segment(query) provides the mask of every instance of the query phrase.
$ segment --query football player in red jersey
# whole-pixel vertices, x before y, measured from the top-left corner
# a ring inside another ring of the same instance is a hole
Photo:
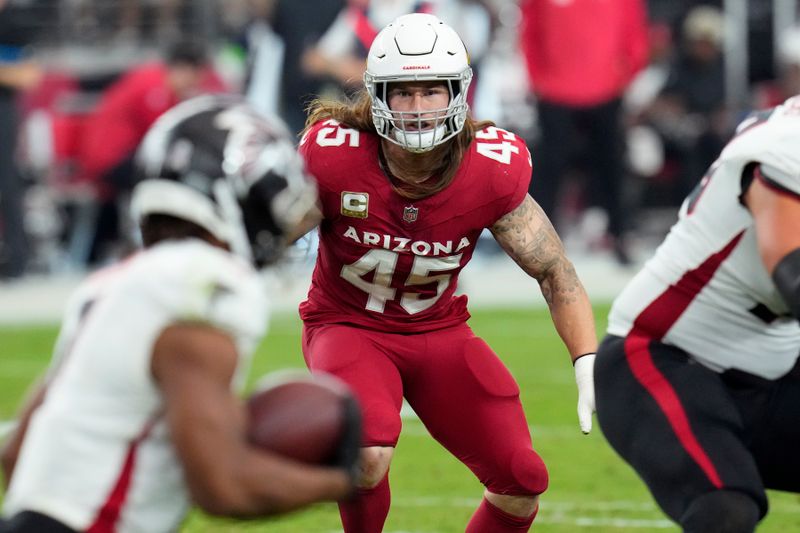
[[[486,227],[521,268],[539,282],[557,329],[576,364],[581,430],[589,432],[594,401],[591,374],[585,372],[586,362],[593,358],[597,342],[592,311],[584,289],[549,220],[527,192],[532,168],[530,155],[523,141],[512,133],[468,117],[466,95],[472,74],[464,44],[452,29],[430,14],[402,15],[378,34],[369,51],[364,91],[354,103],[319,101],[312,105],[300,149],[311,172],[318,178],[321,215],[318,258],[307,300],[299,308],[304,323],[303,352],[311,371],[332,373],[352,386],[364,409],[364,430],[359,498],[339,505],[346,533],[380,532],[391,504],[387,473],[401,429],[400,408],[404,396],[436,440],[472,470],[486,488],[485,497],[466,528],[471,533],[528,531],[536,512],[540,495],[547,488],[548,476],[543,460],[534,452],[516,381],[487,344],[469,329],[466,296],[455,296],[458,274],[471,259],[478,237]]]

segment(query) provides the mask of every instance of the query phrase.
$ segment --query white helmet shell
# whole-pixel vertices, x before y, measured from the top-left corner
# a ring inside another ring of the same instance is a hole
[[[364,81],[372,102],[372,116],[378,135],[413,152],[425,152],[449,140],[460,132],[466,120],[468,110],[467,93],[472,76],[468,53],[456,31],[431,14],[417,13],[401,16],[384,28],[376,37],[369,51]],[[425,111],[425,116],[434,118],[434,128],[421,129],[422,118],[419,112],[394,112],[389,109],[387,98],[387,87],[391,82],[441,81],[447,84],[450,94],[448,106],[442,109]],[[413,125],[417,127],[407,128],[403,125]]]

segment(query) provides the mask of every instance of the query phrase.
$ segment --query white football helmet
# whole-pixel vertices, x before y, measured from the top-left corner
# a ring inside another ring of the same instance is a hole
[[[146,135],[137,154],[137,169],[141,180],[134,188],[131,201],[132,218],[139,224],[147,215],[157,214],[170,215],[199,225],[218,239],[229,244],[233,252],[252,261],[259,268],[276,260],[288,243],[285,238],[316,203],[316,185],[307,173],[302,159],[295,149],[293,140],[280,119],[262,115],[238,96],[211,95],[193,98],[176,106],[159,118]]]
[[[468,112],[467,93],[472,76],[468,53],[456,31],[431,14],[414,13],[400,17],[380,31],[373,42],[369,51],[364,79],[366,88],[372,100],[372,118],[379,135],[411,152],[426,152],[457,135],[463,127]],[[388,85],[393,82],[405,82],[410,81],[446,81],[450,95],[448,107],[442,109],[426,111],[424,122],[421,113],[390,111],[387,100]],[[422,124],[431,120],[435,123],[432,128],[422,129]]]

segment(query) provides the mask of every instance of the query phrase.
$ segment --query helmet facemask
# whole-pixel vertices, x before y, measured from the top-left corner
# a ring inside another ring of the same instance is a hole
[[[468,55],[463,43],[454,30],[434,16],[426,14],[413,14],[400,17],[381,31],[375,39],[370,49],[364,79],[365,85],[372,102],[372,118],[378,134],[389,141],[411,152],[426,152],[456,136],[464,126],[469,108],[466,99],[472,76]],[[388,103],[388,94],[392,84],[406,82],[441,82],[446,85],[449,93],[448,105],[443,108],[421,112],[413,111],[392,111]]]
[[[375,82],[369,74],[365,74],[365,82],[373,103],[372,108],[373,121],[379,135],[411,152],[419,153],[428,151],[456,136],[463,128],[469,107],[465,97],[472,75],[471,68],[457,78],[443,77],[430,78],[411,76],[391,81]],[[449,95],[447,107],[423,111],[394,111],[390,109],[388,101],[388,92],[393,82],[440,81],[446,85]]]

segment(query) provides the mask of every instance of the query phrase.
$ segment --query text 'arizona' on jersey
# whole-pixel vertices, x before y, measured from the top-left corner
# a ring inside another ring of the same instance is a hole
[[[488,127],[476,133],[451,184],[432,196],[412,201],[396,193],[376,157],[381,139],[372,133],[347,128],[331,119],[314,124],[301,141],[300,152],[318,183],[323,220],[318,229],[323,235],[308,297],[300,306],[301,316],[306,323],[352,323],[380,331],[415,332],[434,330],[467,320],[466,296],[455,296],[458,274],[471,258],[480,232],[519,205],[527,193],[531,172],[531,158],[525,143],[512,133],[495,127]]]
[[[793,317],[766,269],[758,251],[753,218],[741,199],[754,176],[767,180],[767,185],[800,198],[800,99],[791,99],[770,112],[761,112],[745,120],[738,128],[737,135],[726,147],[681,208],[679,219],[653,257],[616,300],[610,313],[608,332],[620,336],[636,334],[664,341],[688,352],[701,363],[717,372],[733,368],[771,379],[779,378],[794,366],[800,350],[800,327]]]

